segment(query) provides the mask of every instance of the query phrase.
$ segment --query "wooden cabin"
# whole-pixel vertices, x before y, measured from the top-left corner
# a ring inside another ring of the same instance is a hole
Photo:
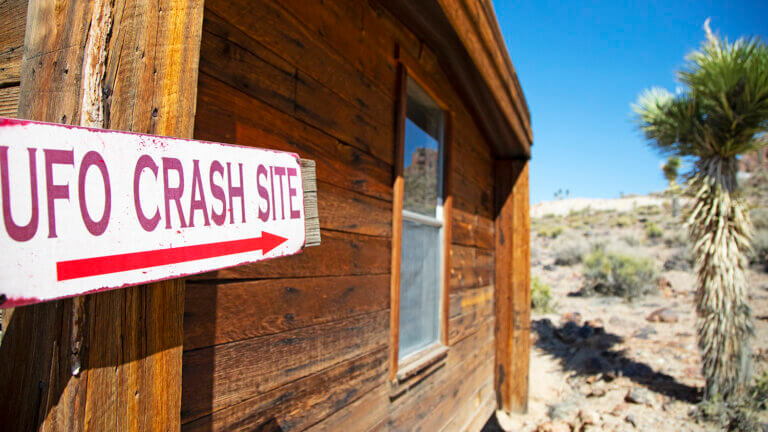
[[[427,431],[480,430],[496,409],[517,413],[526,409],[529,353],[529,232],[528,163],[532,141],[529,112],[489,0],[96,0],[90,1],[0,0],[0,116],[82,125],[93,112],[99,127],[291,151],[316,162],[322,244],[298,255],[162,282],[15,309],[0,348],[0,422],[3,430],[232,430]]]

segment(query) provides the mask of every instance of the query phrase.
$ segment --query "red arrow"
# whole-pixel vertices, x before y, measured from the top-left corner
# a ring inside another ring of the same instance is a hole
[[[61,281],[106,274],[166,265],[260,250],[265,255],[288,239],[263,231],[261,237],[189,246],[89,258],[57,262],[57,280]]]

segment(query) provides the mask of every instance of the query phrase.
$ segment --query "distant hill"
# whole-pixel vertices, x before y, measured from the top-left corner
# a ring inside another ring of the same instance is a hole
[[[611,210],[619,212],[626,212],[639,207],[655,206],[660,207],[670,199],[658,196],[647,196],[643,195],[611,199],[587,198],[574,198],[543,202],[536,204],[531,207],[531,216],[535,218],[547,215],[563,216],[573,212],[588,210]]]
[[[437,198],[438,161],[439,155],[437,149],[432,149],[419,147],[415,149],[411,156],[411,161],[404,170],[405,189],[404,200],[404,207],[409,210],[418,212],[424,214],[434,215],[434,210]]]

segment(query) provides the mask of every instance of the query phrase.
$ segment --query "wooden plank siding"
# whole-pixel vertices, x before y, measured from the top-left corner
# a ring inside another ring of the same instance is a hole
[[[184,327],[182,430],[450,430],[479,429],[496,406],[493,395],[494,339],[494,244],[493,153],[432,52],[376,1],[333,0],[251,1],[206,0],[202,36],[195,138],[292,151],[317,162],[318,200],[323,243],[299,255],[192,276],[187,279]],[[446,320],[449,349],[444,362],[420,377],[404,392],[394,397],[390,382],[390,293],[394,165],[398,54],[404,56],[448,106],[452,116],[452,157],[455,161],[450,188],[453,209],[449,267],[450,289]]]
[[[15,97],[18,101],[18,118],[190,138],[194,129],[196,88],[203,7],[201,1],[158,1],[127,0],[53,3],[43,0],[0,0],[0,115],[17,114],[9,111]],[[5,396],[0,404],[0,422],[6,430],[94,431],[111,430],[177,430],[180,426],[184,288],[184,280],[178,279],[16,308],[0,349],[0,388]]]
[[[0,117],[6,117],[13,118],[17,117],[17,109],[20,91],[21,64],[26,24],[28,0],[0,0],[0,23],[4,23],[0,27]]]
[[[500,160],[495,163],[494,171],[497,178],[496,197],[497,208],[495,245],[496,317],[495,341],[496,345],[495,383],[498,406],[507,412],[526,412],[527,408],[529,380],[531,295],[530,288],[530,253],[529,162],[525,160]]]

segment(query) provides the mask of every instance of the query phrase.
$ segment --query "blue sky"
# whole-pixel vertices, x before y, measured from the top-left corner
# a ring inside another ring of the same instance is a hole
[[[733,39],[743,35],[756,35],[768,42],[768,2],[709,1],[701,2],[657,1],[623,3],[618,1],[561,3],[553,1],[518,2],[495,0],[494,6],[507,46],[531,111],[534,139],[531,173],[531,199],[533,203],[550,200],[558,189],[569,189],[571,197],[617,197],[621,194],[640,194],[664,189],[665,183],[659,167],[664,158],[650,149],[632,122],[631,105],[643,89],[658,85],[674,91],[677,86],[674,72],[682,66],[684,56],[699,45],[704,38],[703,23],[710,16],[712,30]]]

